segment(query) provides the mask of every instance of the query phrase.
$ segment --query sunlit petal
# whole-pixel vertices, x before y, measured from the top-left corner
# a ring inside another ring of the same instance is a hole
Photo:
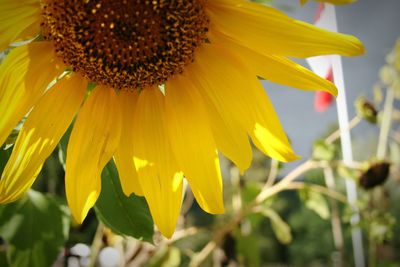
[[[39,173],[44,162],[50,155],[67,129],[80,106],[83,100],[87,87],[87,83],[81,76],[74,74],[59,81],[41,98],[30,114],[23,126],[16,142],[11,156],[2,174],[0,182],[0,203],[5,203],[13,201],[23,195],[30,187]]]
[[[55,57],[51,44],[46,42],[39,42],[20,47],[13,49],[0,66],[0,112],[1,116],[0,125],[0,145],[4,143],[9,134],[16,125],[21,119],[31,108],[43,94],[49,83],[57,77],[64,70],[63,66]]]
[[[80,111],[70,136],[67,150],[66,167],[66,175],[65,179],[67,199],[73,216],[77,222],[82,223],[86,216],[89,210],[95,203],[100,193],[101,187],[101,173],[103,168],[112,157],[118,145],[121,132],[121,113],[117,97],[113,89],[105,86],[98,86],[94,90],[85,103]]]
[[[209,123],[205,107],[200,96],[188,79],[184,79],[180,77],[176,77],[166,84],[166,95],[165,99],[166,103],[167,125],[169,132],[169,136],[177,161],[180,165],[195,197],[202,209],[210,213],[221,213],[224,211],[222,193],[222,179],[220,171],[217,149]]]
[[[149,205],[151,213],[155,223],[163,234],[167,237],[171,237],[174,231],[181,205],[182,195],[182,176],[177,165],[168,136],[165,114],[165,107],[164,96],[158,88],[147,88],[140,93],[136,109],[134,123],[134,143],[135,155],[134,160],[143,193]]]

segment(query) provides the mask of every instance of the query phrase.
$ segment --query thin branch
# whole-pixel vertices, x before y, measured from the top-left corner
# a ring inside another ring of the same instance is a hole
[[[330,144],[334,142],[340,138],[341,134],[340,128],[330,135],[325,139],[326,143]],[[355,116],[349,123],[347,129],[344,130],[349,131],[359,124],[361,122],[361,118],[359,116]]]
[[[337,191],[328,189],[329,188],[320,185],[301,182],[291,182],[286,188],[286,190],[291,190],[296,189],[296,190],[300,189],[304,189],[307,188],[311,190],[325,195],[331,198],[341,202],[345,204],[349,204],[348,203],[346,196]]]
[[[303,163],[293,170],[277,183],[273,186],[268,188],[264,188],[256,198],[253,205],[255,205],[259,204],[263,202],[269,197],[285,189],[286,185],[287,186],[294,180],[307,171],[314,168],[318,166],[318,164],[311,160],[309,160]]]
[[[189,264],[189,267],[198,267],[208,256],[216,247],[217,245],[212,239],[201,251],[193,256]]]
[[[388,138],[390,131],[391,126],[393,109],[394,95],[394,89],[390,88],[388,88],[386,96],[381,124],[381,126],[378,145],[377,150],[377,158],[380,159],[384,159],[386,155]]]
[[[272,186],[274,183],[278,175],[279,167],[279,163],[277,160],[273,159],[271,159],[271,163],[270,170],[267,180],[267,181],[264,186],[263,190],[267,188]]]

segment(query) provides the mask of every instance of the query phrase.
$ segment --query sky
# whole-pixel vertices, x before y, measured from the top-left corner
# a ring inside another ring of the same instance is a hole
[[[366,48],[366,54],[359,57],[343,58],[343,65],[347,99],[350,117],[355,116],[354,101],[360,94],[372,98],[372,87],[379,79],[378,73],[381,66],[385,65],[385,56],[393,47],[397,38],[400,38],[400,0],[359,0],[354,4],[335,7],[338,20],[338,27],[340,32],[355,35],[363,42]],[[333,125],[337,122],[337,117],[335,104],[323,113],[315,113],[313,105],[314,93],[276,85],[266,82],[265,87],[275,107],[279,117],[292,143],[295,152],[306,159],[311,152],[312,141],[324,134]],[[317,5],[311,1],[302,8],[296,0],[276,0],[276,2],[291,8],[286,13],[292,17],[312,23]],[[376,128],[363,122],[354,132],[353,136],[366,136],[376,132]],[[306,64],[303,60],[299,63]],[[293,166],[297,163],[288,166]]]

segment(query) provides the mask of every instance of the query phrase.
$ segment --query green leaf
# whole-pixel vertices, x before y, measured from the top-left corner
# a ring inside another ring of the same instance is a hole
[[[7,258],[6,251],[2,249],[0,251],[0,266],[4,267],[8,267],[10,266],[7,260]],[[3,245],[2,245],[2,246],[6,247]]]
[[[73,125],[72,123],[64,134],[60,141],[58,146],[59,150],[59,160],[65,171],[67,148],[68,142],[72,131]]]
[[[321,194],[314,191],[312,191],[306,188],[300,191],[299,190],[300,196],[303,200],[304,201],[307,208],[313,211],[317,214],[323,219],[328,219],[330,216],[330,212],[328,204],[326,200]]]
[[[181,254],[179,249],[175,247],[171,247],[165,246],[161,248],[160,248],[157,252],[152,258],[146,266],[147,267],[176,267],[180,266],[181,260]]]
[[[242,232],[238,229],[234,232],[236,243],[237,241],[236,248],[237,252],[243,259],[243,266],[260,266],[260,239],[258,231],[253,231],[247,235],[240,233]]]
[[[333,160],[336,154],[336,149],[334,145],[326,143],[325,140],[319,139],[321,140],[316,140],[313,145],[313,151],[312,155],[314,159],[319,160],[326,160],[328,161]]]
[[[51,266],[59,254],[68,236],[70,222],[70,218],[67,207],[60,204],[54,197],[48,196],[32,190],[30,190],[25,197],[16,202],[0,207],[0,234],[7,244],[7,257],[11,267],[40,267]]]
[[[144,197],[140,197],[133,194],[127,198],[123,192],[120,183],[117,170],[115,166],[114,162],[110,161],[104,169],[102,175],[102,188],[100,196],[95,206],[95,210],[98,217],[103,223],[113,231],[118,234],[130,236],[152,242],[153,230],[153,223],[147,203]]]
[[[0,148],[0,173],[2,173],[7,163],[9,158],[11,155],[12,150],[11,148],[5,149],[5,146],[1,147]]]
[[[291,230],[289,225],[284,221],[282,219],[273,209],[267,208],[261,210],[261,214],[270,219],[271,221],[272,228],[278,240],[283,244],[289,244],[292,240]]]
[[[252,202],[258,195],[261,191],[262,190],[262,186],[261,184],[256,182],[251,181],[246,183],[242,189],[241,193],[242,201],[247,204]]]

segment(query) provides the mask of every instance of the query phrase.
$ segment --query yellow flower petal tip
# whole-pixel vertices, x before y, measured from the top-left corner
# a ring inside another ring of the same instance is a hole
[[[91,192],[86,200],[80,200],[84,203],[68,203],[69,205],[72,216],[76,223],[81,224],[83,223],[89,211],[94,205],[97,199],[99,194],[96,192]]]
[[[204,209],[207,213],[214,214],[221,214],[225,213],[225,209],[223,203],[221,203],[221,204],[217,206],[213,206],[213,207],[208,209]]]
[[[347,35],[350,42],[353,44],[354,48],[352,52],[350,52],[348,56],[357,56],[365,54],[366,50],[364,44],[363,45],[362,41],[355,37],[350,35]]]
[[[335,84],[327,80],[326,79],[326,84],[325,89],[324,87],[322,91],[328,92],[330,94],[335,97],[339,96],[338,95],[338,90]]]

